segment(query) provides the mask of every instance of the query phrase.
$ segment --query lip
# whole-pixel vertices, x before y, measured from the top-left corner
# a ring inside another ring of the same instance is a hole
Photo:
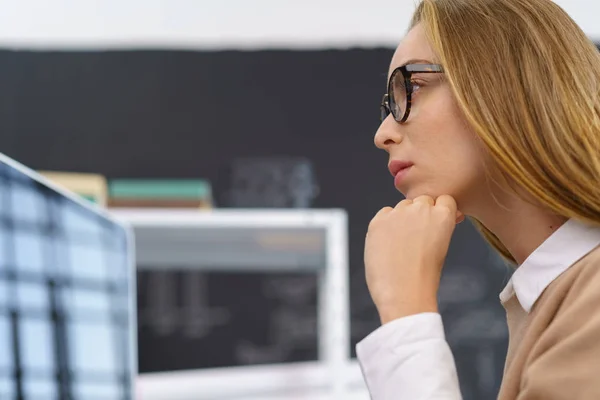
[[[394,177],[401,171],[405,169],[409,168],[414,165],[413,164],[412,162],[399,160],[394,160],[389,163],[388,167],[390,172]]]
[[[394,178],[394,183],[395,187],[399,188],[399,186],[411,168],[414,164],[412,162],[400,160],[394,160],[389,163],[388,167],[390,172]]]

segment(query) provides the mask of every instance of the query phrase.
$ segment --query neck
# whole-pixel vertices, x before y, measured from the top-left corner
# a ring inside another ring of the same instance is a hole
[[[530,254],[561,226],[566,222],[567,218],[555,214],[544,208],[513,195],[504,197],[500,203],[493,199],[479,203],[487,205],[469,214],[477,219],[489,230],[494,233],[520,265],[525,261]]]

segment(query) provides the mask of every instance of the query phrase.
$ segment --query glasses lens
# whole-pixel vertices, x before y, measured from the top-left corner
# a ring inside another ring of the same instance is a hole
[[[407,90],[404,75],[398,70],[396,70],[393,75],[390,79],[389,92],[389,104],[390,110],[393,115],[396,121],[400,121],[403,117],[406,110],[407,96]]]

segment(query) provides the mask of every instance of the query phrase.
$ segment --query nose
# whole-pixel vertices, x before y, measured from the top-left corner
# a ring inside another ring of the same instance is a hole
[[[391,115],[384,119],[384,120],[379,127],[375,135],[374,139],[374,143],[377,148],[384,150],[389,152],[390,147],[396,144],[402,143],[403,136],[400,130],[400,124],[397,123]]]

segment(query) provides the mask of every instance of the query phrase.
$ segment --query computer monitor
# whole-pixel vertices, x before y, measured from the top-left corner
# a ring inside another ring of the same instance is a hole
[[[133,400],[134,382],[137,370],[133,241],[130,229],[112,219],[109,214],[93,204],[52,184],[38,174],[0,153],[0,399],[31,400]]]

